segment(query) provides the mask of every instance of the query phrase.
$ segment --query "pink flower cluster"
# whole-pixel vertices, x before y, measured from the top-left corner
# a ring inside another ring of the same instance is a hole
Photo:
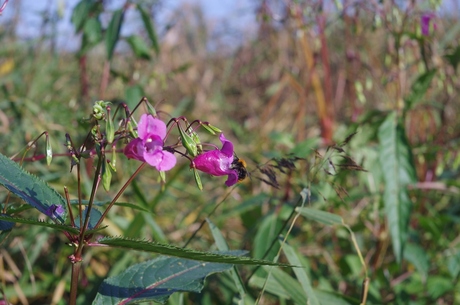
[[[142,115],[138,125],[138,137],[130,141],[125,148],[124,153],[128,158],[146,162],[160,171],[167,171],[173,168],[176,163],[176,158],[173,153],[164,149],[164,143],[167,132],[166,124],[162,121],[148,114]],[[238,171],[231,166],[234,161],[234,150],[232,142],[226,139],[222,132],[219,137],[223,145],[221,149],[216,149],[204,152],[197,156],[192,161],[192,167],[214,176],[223,176],[227,174],[228,178],[225,183],[228,187],[238,183]]]

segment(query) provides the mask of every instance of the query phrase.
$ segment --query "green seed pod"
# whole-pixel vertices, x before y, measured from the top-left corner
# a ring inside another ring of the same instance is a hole
[[[201,179],[198,172],[195,168],[192,168],[192,169],[194,173],[194,175],[195,181],[200,191],[204,190],[202,185]]]
[[[198,151],[197,144],[194,140],[192,136],[183,131],[180,125],[178,125],[179,127],[179,131],[182,144],[190,155],[193,157],[195,157],[198,155]]]
[[[106,135],[107,141],[110,145],[114,141],[115,129],[112,117],[110,115],[110,107],[108,107],[108,114],[106,122]]]
[[[105,162],[103,163],[102,172],[102,182],[104,189],[108,192],[110,189],[111,182],[112,176],[112,172],[110,167],[107,162]]]

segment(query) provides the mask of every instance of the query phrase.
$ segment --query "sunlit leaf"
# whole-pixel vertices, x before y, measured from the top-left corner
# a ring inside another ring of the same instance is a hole
[[[0,153],[0,184],[32,206],[34,207],[44,214],[52,217],[63,223],[64,223],[67,213],[65,200],[61,195],[51,188],[43,181],[32,175],[24,170],[16,163]],[[50,209],[54,206],[61,206],[64,212],[60,215],[50,212]]]

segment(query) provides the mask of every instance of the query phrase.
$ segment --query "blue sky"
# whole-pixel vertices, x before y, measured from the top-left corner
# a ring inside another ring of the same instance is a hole
[[[171,20],[171,15],[185,3],[189,4],[196,4],[202,7],[207,20],[208,28],[219,33],[224,31],[230,27],[234,36],[243,35],[249,35],[254,32],[256,27],[255,16],[255,8],[257,1],[253,0],[164,0],[163,5],[157,16],[157,30],[161,33],[162,28]],[[63,16],[58,25],[58,46],[67,49],[76,49],[79,45],[79,39],[74,36],[74,30],[70,22],[70,17],[73,8],[80,0],[26,0],[18,1],[10,0],[4,13],[0,17],[0,25],[7,22],[18,8],[20,11],[22,20],[18,26],[18,33],[20,37],[27,39],[31,39],[40,34],[40,26],[43,20],[40,13],[51,7],[54,9],[61,8]],[[127,35],[136,30],[136,24],[140,25],[139,16],[132,10],[126,15],[126,25],[123,29],[122,34]],[[441,11],[453,14],[460,14],[458,7],[455,8],[454,2],[459,0],[443,0]],[[125,3],[125,0],[112,0],[108,2],[112,8],[119,8],[121,4]]]
[[[71,14],[72,10],[79,0],[23,0],[18,2],[11,0],[2,16],[0,16],[0,25],[8,21],[18,8],[20,11],[22,20],[18,25],[18,33],[20,37],[27,39],[31,39],[40,35],[40,27],[43,20],[41,13],[50,8],[62,12],[62,18],[59,22],[57,31],[59,36],[58,45],[63,48],[72,49],[78,47],[79,43],[79,39],[74,40],[74,30],[70,22]],[[206,17],[207,21],[211,28],[217,28],[225,19],[229,22],[230,26],[236,30],[244,31],[250,23],[255,25],[254,8],[256,1],[248,0],[165,0],[157,18],[158,29],[161,33],[161,27],[165,25],[175,10],[180,9],[180,5],[187,5],[195,4],[201,6]],[[138,17],[132,9],[126,16],[127,26],[124,26],[122,33],[126,35],[135,30],[135,26],[130,28],[130,20],[134,25],[137,21]],[[109,8],[119,8],[121,4],[126,2],[123,0],[113,0],[109,2]]]

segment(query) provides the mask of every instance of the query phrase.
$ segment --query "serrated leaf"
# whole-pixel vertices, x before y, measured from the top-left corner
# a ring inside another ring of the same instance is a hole
[[[231,268],[232,264],[203,263],[191,260],[167,257],[162,256],[155,259],[131,266],[119,275],[105,280],[100,287],[93,304],[135,304],[148,301],[165,302],[173,292],[183,291],[200,292],[203,287],[203,280],[210,274],[227,270]]]
[[[397,119],[396,112],[389,114],[380,127],[378,131],[379,146],[379,161],[383,172],[385,187],[383,198],[385,207],[385,212],[387,219],[393,246],[394,253],[398,262],[402,259],[404,245],[407,239],[409,221],[412,204],[408,193],[407,186],[416,181],[416,176],[414,167],[412,161],[411,151],[406,139],[404,129]]]
[[[67,209],[65,201],[63,197],[53,189],[48,186],[45,182],[32,175],[21,168],[16,163],[0,153],[0,184],[32,206],[44,214],[53,217],[53,219],[57,219],[60,223],[64,223],[67,213]],[[61,206],[64,212],[59,215],[56,213],[49,215],[53,206]]]
[[[6,231],[10,230],[14,227],[15,223],[10,221],[0,220],[0,231]],[[0,216],[4,216],[9,217],[8,215],[4,214],[0,214]]]
[[[160,50],[159,44],[155,29],[152,22],[151,18],[145,9],[140,5],[137,6],[137,7],[141,15],[142,20],[144,24],[144,26],[147,32],[153,48],[154,48],[156,54],[158,54]]]
[[[171,245],[158,243],[149,241],[133,240],[115,237],[106,237],[99,240],[99,244],[104,244],[109,246],[156,253],[171,256],[189,259],[208,262],[248,265],[262,265],[285,266],[289,266],[285,264],[276,263],[264,260],[253,259],[248,257],[242,257],[230,255],[224,255],[212,252],[205,252],[181,248]]]
[[[150,50],[149,48],[142,38],[137,35],[132,35],[128,37],[127,36],[126,40],[130,46],[133,52],[137,58],[147,59],[147,60],[151,58],[150,54]]]
[[[17,223],[21,223],[39,226],[46,227],[73,234],[78,234],[79,232],[80,231],[75,228],[71,227],[67,225],[51,223],[46,222],[32,219],[27,219],[23,218],[15,217],[0,215],[0,221],[5,221]]]
[[[111,20],[107,29],[105,42],[106,40],[107,59],[110,60],[112,59],[115,47],[119,39],[121,27],[124,15],[124,11],[123,9],[119,9],[114,12]]]

